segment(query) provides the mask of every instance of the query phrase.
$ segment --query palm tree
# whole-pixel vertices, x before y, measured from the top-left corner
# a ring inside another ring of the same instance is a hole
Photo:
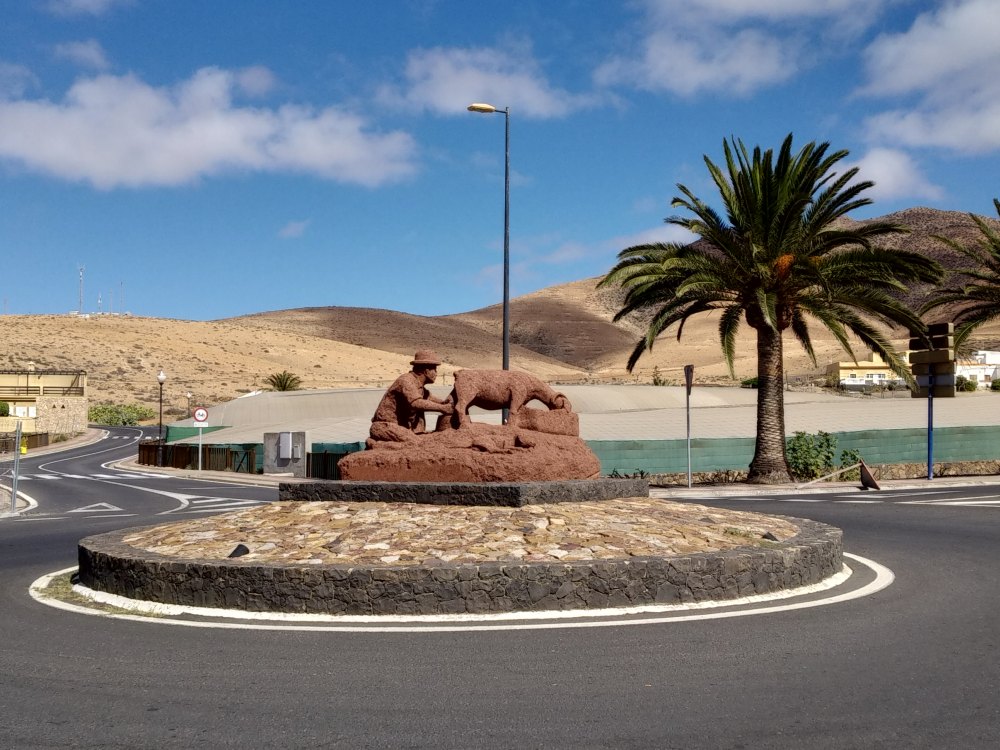
[[[785,449],[783,386],[783,332],[789,329],[816,364],[808,326],[814,320],[825,326],[852,357],[849,333],[883,358],[895,372],[911,380],[907,367],[878,325],[900,324],[919,331],[925,329],[917,315],[891,293],[905,291],[907,282],[935,282],[943,274],[937,262],[916,253],[873,246],[872,239],[907,230],[886,221],[847,226],[837,220],[872,201],[859,196],[874,183],[855,180],[858,170],[832,171],[848,151],[828,153],[829,145],[810,143],[793,155],[791,134],[787,135],[778,155],[755,148],[751,156],[741,141],[723,142],[726,170],[704,158],[726,211],[725,219],[681,184],[671,206],[685,208],[693,216],[668,218],[666,222],[686,228],[701,239],[691,244],[659,243],[630,247],[619,253],[619,260],[598,285],[618,285],[627,293],[615,320],[640,310],[653,312],[644,337],[638,342],[627,363],[629,372],[662,332],[676,323],[678,340],[689,316],[720,310],[719,333],[723,353],[732,375],[736,336],[743,320],[756,331],[758,395],[755,451],[747,481],[761,483],[790,481]]]
[[[962,347],[972,332],[981,325],[1000,318],[1000,232],[993,228],[980,216],[969,214],[979,229],[982,235],[977,244],[970,246],[963,245],[954,239],[940,236],[934,237],[974,262],[974,267],[958,270],[956,274],[962,274],[952,285],[939,289],[931,299],[922,308],[923,312],[946,306],[955,306],[958,311],[955,317],[956,329],[955,342],[956,348]],[[994,205],[1000,217],[1000,200],[994,198]]]
[[[274,373],[270,375],[265,379],[265,383],[269,386],[269,390],[276,391],[291,391],[300,390],[302,382],[300,378],[296,375],[287,371],[283,371],[279,373]]]

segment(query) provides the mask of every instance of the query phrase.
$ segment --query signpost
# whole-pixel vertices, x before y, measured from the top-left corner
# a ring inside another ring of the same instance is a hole
[[[691,425],[690,400],[693,382],[694,366],[693,364],[684,365],[684,373],[686,389],[686,411],[687,433],[687,483],[688,489],[692,487],[691,437]]]
[[[18,488],[19,468],[19,460],[21,452],[22,428],[22,422],[17,420],[15,434],[15,446],[11,490],[11,506],[10,511],[12,515],[16,513],[16,501]]]
[[[198,471],[202,471],[202,450],[203,430],[208,417],[208,412],[206,408],[202,407],[197,407],[193,412],[193,417],[198,430],[199,439],[198,442]]]
[[[935,397],[955,397],[956,393],[955,373],[956,369],[954,343],[954,323],[929,324],[927,339],[912,334],[909,344],[911,369],[917,381],[918,389],[910,394],[915,398],[926,398],[928,406],[927,455],[927,480],[933,480],[933,403]]]

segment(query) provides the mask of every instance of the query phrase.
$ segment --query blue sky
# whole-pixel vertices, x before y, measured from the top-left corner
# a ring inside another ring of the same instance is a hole
[[[677,237],[663,222],[679,182],[714,203],[702,156],[720,160],[723,138],[774,148],[792,131],[798,144],[827,140],[876,184],[865,218],[919,205],[993,215],[992,198],[1000,195],[1000,0],[754,0],[542,0],[502,3],[471,0],[387,0],[383,2],[236,0],[9,0],[0,5],[0,255],[3,259],[2,311],[13,314],[69,312],[78,308],[80,266],[84,267],[84,310],[203,320],[292,307],[333,305],[379,307],[426,315],[454,313],[494,304],[501,299],[504,117],[467,112],[471,101],[511,108],[511,296],[604,273],[626,245]]]

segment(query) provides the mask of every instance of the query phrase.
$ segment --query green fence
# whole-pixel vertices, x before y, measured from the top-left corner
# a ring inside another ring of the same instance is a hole
[[[682,473],[687,471],[687,441],[682,439],[655,441],[587,441],[601,462],[602,474],[647,472],[651,474],[666,473]],[[927,462],[927,430],[921,427],[893,430],[873,430],[830,433],[837,439],[836,452],[838,459],[841,451],[855,449],[869,465]],[[934,463],[1000,459],[1000,427],[986,426],[935,428],[934,433]],[[755,438],[725,438],[721,439],[691,439],[692,472],[705,472],[746,469],[752,459],[755,445]]]

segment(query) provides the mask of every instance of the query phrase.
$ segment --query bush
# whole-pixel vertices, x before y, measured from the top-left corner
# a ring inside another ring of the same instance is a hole
[[[758,377],[752,377],[741,381],[741,387],[746,388],[758,388]]]
[[[848,449],[841,452],[840,459],[840,468],[860,463],[862,461],[862,457],[859,451],[855,449]],[[854,469],[854,470],[846,472],[838,477],[843,481],[860,481],[860,469]]]
[[[669,382],[662,374],[659,370],[658,366],[654,366],[652,373],[652,384],[655,386],[665,386],[669,384]]]
[[[6,417],[10,415],[10,410],[8,402],[4,401],[0,401],[0,417]]]
[[[91,407],[88,412],[88,422],[108,426],[137,426],[140,421],[152,419],[157,415],[153,409],[137,403],[127,405],[99,404]]]
[[[978,384],[976,380],[967,379],[966,380],[961,389],[966,392],[974,392],[978,390]]]
[[[792,437],[786,439],[786,455],[793,478],[807,480],[815,479],[833,471],[833,464],[836,446],[836,438],[828,433],[821,431],[814,435],[800,431],[796,431]]]
[[[990,387],[991,391],[1000,391],[1000,379],[996,380],[993,380]]]

